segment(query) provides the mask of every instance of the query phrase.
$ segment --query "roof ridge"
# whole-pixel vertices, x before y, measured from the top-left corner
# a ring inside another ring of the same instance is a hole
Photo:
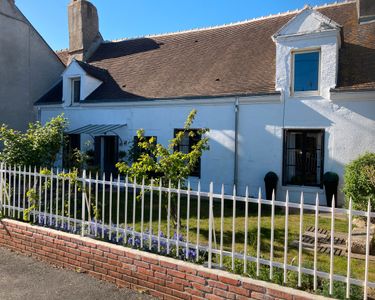
[[[293,14],[304,11],[308,5],[306,5],[302,8],[293,10],[289,10],[283,13],[271,14],[267,16],[262,16],[244,20],[242,21],[228,23],[226,24],[210,26],[206,27],[183,30],[179,31],[162,33],[158,34],[154,34],[124,38],[109,40],[104,41],[104,43],[119,42],[139,39],[144,38],[149,38],[167,36],[182,34],[193,32],[207,31],[208,30],[223,28],[240,25],[267,19]],[[326,3],[322,5],[308,6],[313,9],[317,9],[329,7],[338,6],[356,2],[356,0],[341,0],[331,3]]]

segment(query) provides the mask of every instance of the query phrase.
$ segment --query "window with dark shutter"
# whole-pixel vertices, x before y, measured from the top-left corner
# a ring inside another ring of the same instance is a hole
[[[175,151],[179,151],[186,154],[190,152],[191,152],[193,146],[197,144],[201,139],[202,138],[201,134],[199,134],[200,129],[191,129],[190,131],[194,132],[194,136],[190,136],[188,132],[185,132],[185,134],[181,142],[175,149]],[[194,169],[190,175],[191,176],[196,177],[200,177],[201,175],[201,159],[200,157]],[[177,133],[178,133],[184,130],[182,129],[175,129],[174,132],[174,137],[176,137]]]

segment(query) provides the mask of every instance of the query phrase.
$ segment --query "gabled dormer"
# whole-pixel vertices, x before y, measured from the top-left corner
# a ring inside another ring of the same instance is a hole
[[[97,77],[101,77],[96,73],[100,72],[96,68],[88,64],[84,63],[80,61],[73,60],[62,74],[63,84],[63,92],[62,94],[63,106],[71,106],[78,105],[82,102],[100,86],[104,82]]]
[[[329,98],[329,91],[336,86],[337,81],[339,50],[341,46],[341,38],[340,36],[341,26],[335,22],[312,8],[307,6],[286,24],[277,32],[272,37],[276,45],[276,90],[283,91],[287,97],[320,97]]]

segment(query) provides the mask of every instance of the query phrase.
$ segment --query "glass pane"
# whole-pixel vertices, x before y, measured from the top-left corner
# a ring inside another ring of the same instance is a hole
[[[73,92],[74,102],[79,102],[80,100],[80,91],[81,81],[79,80],[74,80],[73,83]]]
[[[293,184],[299,185],[303,184],[303,154],[302,150],[303,146],[303,134],[299,132],[289,132],[287,138],[287,160],[286,164],[287,166],[286,173],[287,182]]]
[[[310,53],[298,53],[294,55],[295,62],[294,79],[294,91],[318,91],[319,69],[319,52],[312,52]]]
[[[321,157],[321,147],[322,133],[306,133],[305,146],[305,185],[315,185],[320,183],[320,179]]]

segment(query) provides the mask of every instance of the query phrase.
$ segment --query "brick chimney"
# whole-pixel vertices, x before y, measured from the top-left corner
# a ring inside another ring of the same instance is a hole
[[[372,22],[375,21],[375,0],[357,0],[357,5],[359,22],[362,23]]]
[[[72,0],[68,6],[69,48],[70,60],[74,58],[78,60],[86,61],[94,52],[103,40],[99,30],[99,20],[97,10],[93,4],[86,0]]]

